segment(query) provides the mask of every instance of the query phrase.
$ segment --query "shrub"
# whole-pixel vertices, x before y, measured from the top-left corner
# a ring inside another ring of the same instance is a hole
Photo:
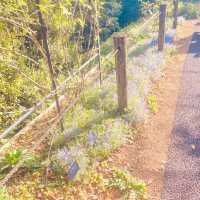
[[[112,189],[116,189],[122,192],[123,195],[125,195],[124,198],[127,199],[131,199],[130,197],[134,197],[132,199],[144,199],[146,195],[147,187],[146,189],[146,184],[140,181],[135,179],[126,171],[125,171],[118,169],[113,169],[112,178],[110,178],[107,184],[106,184],[108,188]]]
[[[20,150],[15,150],[15,149],[5,154],[5,155],[2,159],[1,157],[0,164],[0,172],[2,172],[13,167],[14,166],[19,162],[22,156],[22,151]]]
[[[179,16],[183,16],[186,19],[196,19],[198,18],[200,13],[199,14],[199,10],[198,8],[195,4],[191,3],[180,3]]]
[[[10,194],[8,194],[6,189],[4,188],[0,188],[0,200],[13,200],[13,198],[8,195]]]

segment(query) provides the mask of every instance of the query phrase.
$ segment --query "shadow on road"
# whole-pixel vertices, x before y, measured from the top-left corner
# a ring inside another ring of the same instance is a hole
[[[189,54],[193,54],[194,57],[200,57],[200,32],[195,32],[193,35],[191,43],[189,50],[188,54],[189,52]]]
[[[200,135],[198,134],[191,134],[192,130],[191,130],[183,125],[179,125],[175,127],[174,127],[172,131],[176,136],[177,138],[177,142],[174,146],[180,150],[184,151],[187,155],[192,156],[200,157]]]

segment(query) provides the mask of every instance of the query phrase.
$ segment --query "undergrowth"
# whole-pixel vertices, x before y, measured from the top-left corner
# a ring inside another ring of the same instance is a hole
[[[55,147],[59,146],[60,150],[58,151],[56,150],[52,160],[54,164],[59,165],[59,162],[69,163],[75,161],[79,164],[81,169],[79,174],[84,174],[88,166],[98,161],[102,161],[108,157],[112,151],[116,149],[124,143],[125,143],[128,138],[131,134],[135,133],[130,126],[124,117],[124,114],[120,114],[117,110],[116,100],[114,96],[115,90],[111,83],[109,86],[105,84],[102,89],[97,86],[85,92],[82,98],[82,103],[76,106],[70,114],[66,116],[65,121],[68,124],[73,126],[68,127],[67,134],[63,134],[56,137],[53,143]],[[69,141],[64,142],[68,135],[72,135],[73,139]],[[59,166],[56,168],[60,168]]]
[[[147,99],[149,110],[153,113],[157,113],[158,112],[158,108],[157,99],[155,95],[149,95],[148,94]]]
[[[124,144],[128,142],[133,141],[137,131],[132,125],[138,122],[143,122],[149,110],[154,113],[158,112],[158,108],[156,96],[150,93],[153,80],[157,80],[161,76],[164,62],[164,54],[158,52],[148,43],[142,51],[137,52],[137,57],[128,61],[129,108],[123,113],[119,113],[117,109],[116,83],[115,74],[111,74],[108,78],[103,81],[103,84],[100,88],[96,83],[85,91],[81,98],[81,102],[76,105],[71,112],[65,116],[64,121],[66,130],[62,133],[58,132],[53,139],[49,160],[42,161],[43,156],[39,158],[32,154],[24,165],[30,174],[26,175],[35,179],[28,185],[24,185],[23,181],[20,182],[18,189],[24,193],[27,199],[29,191],[29,186],[35,188],[29,192],[36,195],[38,189],[43,199],[47,198],[51,193],[53,187],[58,190],[62,189],[66,191],[65,195],[67,199],[72,194],[79,195],[78,199],[85,199],[81,197],[85,195],[84,187],[81,188],[84,184],[91,187],[95,185],[95,189],[102,193],[109,189],[115,189],[122,193],[123,200],[145,198],[146,192],[146,185],[142,182],[135,179],[128,173],[118,169],[108,170],[112,177],[105,177],[97,169],[100,164],[103,169],[111,168],[105,164],[107,160],[111,159],[111,153]],[[77,163],[80,169],[72,182],[66,176],[70,167],[73,162]],[[9,157],[8,162],[11,167],[19,161],[20,156],[14,154]],[[141,38],[141,44],[149,37],[146,36]],[[175,49],[168,53],[171,56],[175,54]],[[44,176],[47,180],[47,184],[44,186]],[[46,156],[49,152],[43,152]],[[110,69],[114,68],[111,63]],[[76,186],[77,182],[81,187]],[[15,195],[20,196],[20,193]],[[51,145],[50,141],[48,145]]]
[[[197,19],[200,15],[199,7],[196,4],[188,2],[186,3],[180,2],[179,5],[179,16],[182,16],[186,19]]]
[[[109,188],[115,189],[119,190],[122,194],[122,199],[126,200],[130,200],[144,199],[146,198],[146,193],[147,189],[145,183],[137,180],[134,178],[127,172],[123,170],[117,169],[113,169],[112,174],[112,176],[108,181],[106,185]]]
[[[4,188],[0,188],[0,200],[14,200],[8,193],[6,189]]]
[[[1,157],[0,164],[0,173],[1,173],[8,170],[9,169],[13,167],[18,163],[21,158],[22,154],[22,151],[20,150],[13,149],[15,150],[12,150],[6,153],[2,159]]]

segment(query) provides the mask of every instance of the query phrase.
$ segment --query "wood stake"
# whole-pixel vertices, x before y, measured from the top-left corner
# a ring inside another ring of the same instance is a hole
[[[176,29],[177,28],[178,20],[178,7],[179,1],[178,0],[174,0],[173,2],[174,6],[174,13],[173,14],[174,18],[173,25],[173,29]]]
[[[158,49],[159,51],[163,51],[164,47],[165,39],[165,28],[166,24],[165,26],[166,20],[166,11],[167,5],[165,4],[161,4],[160,7],[159,23],[159,27],[158,42]]]
[[[118,102],[119,110],[120,112],[124,112],[127,107],[128,103],[127,102],[127,76],[126,72],[127,62],[127,52],[126,41],[126,37],[124,36],[115,36],[114,38],[114,42],[115,50],[117,50],[116,57],[115,55],[116,69],[117,84],[118,98]]]

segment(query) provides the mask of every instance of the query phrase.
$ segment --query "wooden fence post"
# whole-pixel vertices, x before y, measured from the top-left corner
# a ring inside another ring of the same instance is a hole
[[[117,50],[116,57],[115,55],[116,69],[117,85],[118,101],[119,111],[122,112],[124,112],[127,107],[128,103],[127,102],[127,76],[126,72],[127,62],[127,51],[126,40],[127,40],[126,36],[120,35],[122,36],[114,36],[114,42],[115,50]]]
[[[165,31],[166,15],[166,11],[167,5],[165,4],[161,4],[160,7],[159,23],[159,27],[158,42],[158,49],[159,51],[163,51],[164,47],[165,39]]]
[[[176,29],[177,28],[178,20],[178,7],[179,1],[178,0],[174,0],[173,2],[174,6],[173,16],[174,18],[173,25],[173,29]]]

